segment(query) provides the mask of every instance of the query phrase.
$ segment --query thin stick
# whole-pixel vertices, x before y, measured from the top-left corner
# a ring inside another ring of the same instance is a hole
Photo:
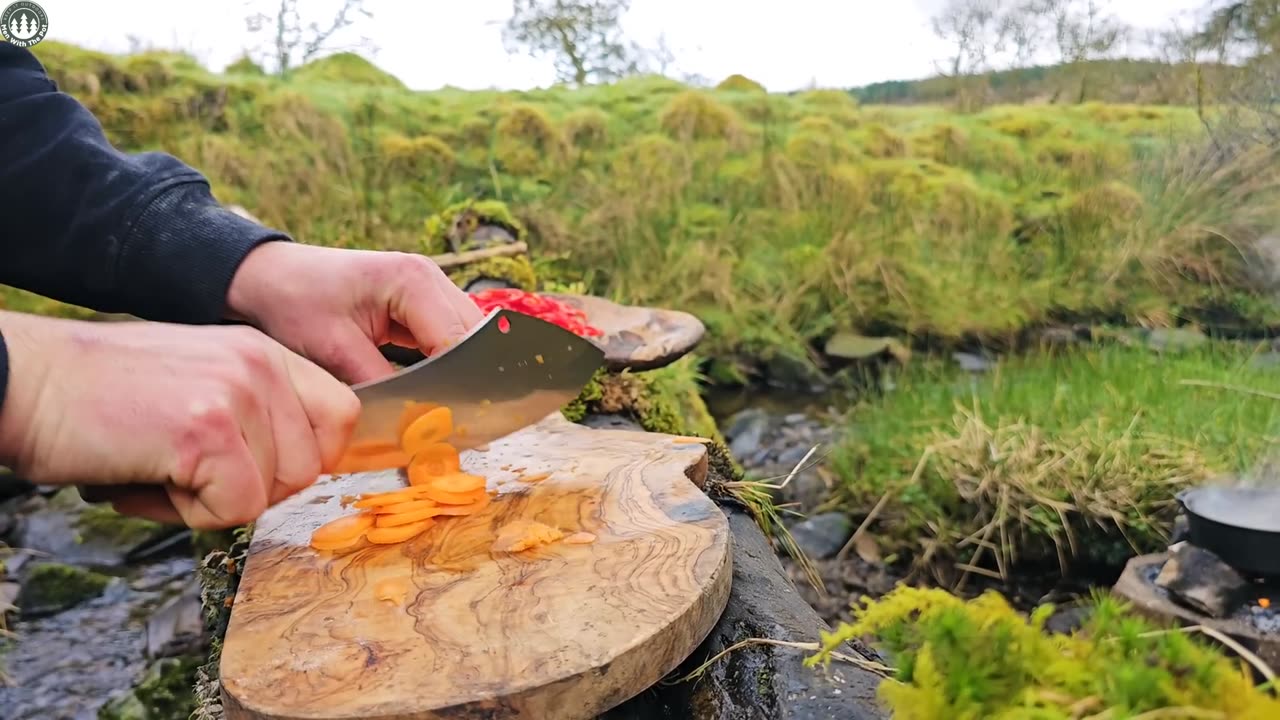
[[[467,264],[478,260],[495,257],[502,257],[518,255],[528,251],[527,243],[519,241],[514,243],[505,244],[457,253],[448,253],[429,257],[442,269],[447,269]]]
[[[892,491],[886,491],[879,499],[844,546],[837,552],[836,559],[840,561],[844,560],[849,550],[855,546],[870,525],[880,514],[890,498]]]
[[[1222,643],[1235,652],[1261,674],[1269,682],[1273,682],[1276,677],[1275,673],[1263,660],[1233,639],[1217,630],[1201,625],[1192,625],[1168,630],[1157,630],[1137,635],[1141,638],[1154,637],[1172,632],[1179,632],[1183,633],[1200,632]],[[1108,639],[1114,641],[1116,637]]]
[[[713,664],[720,659],[735,651],[751,645],[767,645],[801,650],[816,651],[820,649],[819,643],[810,642],[797,642],[776,640],[764,638],[748,638],[737,642],[713,656],[683,677],[666,682],[670,684],[686,682],[701,675]],[[835,659],[852,664],[885,677],[891,675],[895,670],[891,667],[868,660],[837,652],[831,652],[830,656]]]
[[[1273,400],[1280,400],[1280,394],[1272,393],[1241,386],[1213,382],[1209,381],[1183,379],[1178,384],[1205,387],[1232,391]]]

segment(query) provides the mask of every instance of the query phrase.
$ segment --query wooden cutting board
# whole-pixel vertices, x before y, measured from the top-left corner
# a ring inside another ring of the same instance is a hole
[[[220,672],[227,718],[356,720],[438,718],[526,718],[545,720],[591,718],[643,691],[676,667],[708,635],[728,601],[731,573],[728,526],[723,514],[699,489],[707,470],[706,447],[665,435],[581,427],[555,413],[536,425],[462,456],[463,470],[484,476],[497,495],[480,515],[446,519],[408,543],[388,546],[363,545],[345,553],[321,553],[308,547],[311,531],[348,510],[340,506],[344,496],[404,486],[403,470],[328,477],[265,513],[257,522],[223,645]],[[490,552],[497,529],[516,519],[537,520],[570,533],[585,531],[598,536],[590,545],[555,543],[513,554]]]

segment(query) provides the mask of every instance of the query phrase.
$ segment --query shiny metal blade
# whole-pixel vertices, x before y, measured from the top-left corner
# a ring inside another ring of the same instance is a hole
[[[455,431],[448,442],[460,450],[473,449],[533,424],[575,399],[597,369],[603,366],[604,352],[592,342],[552,323],[519,313],[498,308],[459,342],[438,357],[424,359],[385,378],[353,386],[363,408],[351,441],[385,441],[399,443],[399,422],[408,402],[429,402],[450,407]]]

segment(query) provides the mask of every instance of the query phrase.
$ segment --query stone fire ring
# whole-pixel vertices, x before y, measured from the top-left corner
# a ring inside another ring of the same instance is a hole
[[[606,367],[613,372],[625,370],[640,371],[656,369],[670,364],[694,349],[705,335],[705,326],[697,317],[682,311],[622,305],[597,297],[571,294],[543,293],[548,297],[553,298],[584,312],[588,323],[605,333],[601,337],[589,338],[604,350]]]
[[[1203,625],[1228,635],[1240,642],[1271,668],[1280,667],[1280,634],[1263,634],[1249,624],[1239,620],[1230,618],[1219,619],[1203,616],[1172,601],[1153,584],[1143,580],[1149,568],[1162,566],[1169,557],[1168,552],[1138,556],[1130,559],[1117,583],[1112,587],[1112,592],[1130,603],[1136,611],[1158,622],[1166,622],[1173,619],[1184,625]]]

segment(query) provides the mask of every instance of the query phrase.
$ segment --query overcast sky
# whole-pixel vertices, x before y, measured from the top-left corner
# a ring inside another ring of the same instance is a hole
[[[947,47],[930,31],[929,16],[944,0],[634,0],[624,25],[631,38],[649,45],[663,32],[676,55],[676,70],[716,80],[737,72],[762,82],[770,91],[785,91],[807,86],[850,87],[885,80],[918,78],[934,74],[935,62],[945,57]],[[449,85],[464,88],[525,88],[549,85],[555,78],[549,62],[507,54],[501,39],[501,25],[510,12],[511,0],[366,0],[374,19],[363,21],[361,29],[379,49],[371,59],[413,88],[427,90]],[[149,46],[187,50],[216,71],[264,39],[246,31],[245,16],[276,4],[267,0],[39,0],[49,16],[49,38],[113,52],[128,51],[131,35]],[[1163,27],[1207,0],[1111,0],[1111,11],[1128,23],[1147,28]],[[304,15],[327,18],[338,0],[300,0]]]

